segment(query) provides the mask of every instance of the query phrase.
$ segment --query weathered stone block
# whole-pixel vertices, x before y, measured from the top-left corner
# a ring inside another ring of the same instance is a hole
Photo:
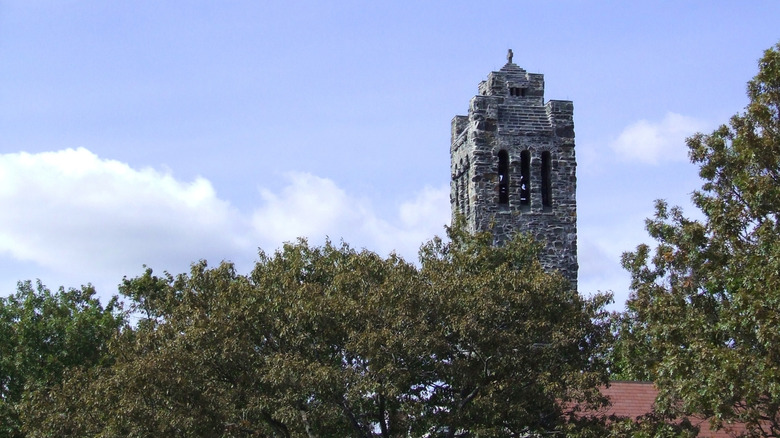
[[[542,74],[528,73],[510,61],[498,71],[491,72],[478,86],[479,94],[470,99],[468,116],[455,116],[452,123],[451,166],[452,170],[451,195],[452,213],[465,216],[470,231],[491,230],[496,244],[501,244],[518,232],[527,232],[546,244],[539,258],[545,268],[560,271],[576,287],[577,278],[576,215],[576,163],[574,147],[573,102],[554,99],[544,104],[544,78]],[[503,152],[508,164],[499,170],[499,154]]]

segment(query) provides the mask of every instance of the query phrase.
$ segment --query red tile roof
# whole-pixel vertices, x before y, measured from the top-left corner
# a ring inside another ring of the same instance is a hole
[[[609,397],[611,405],[594,414],[608,416],[612,415],[634,419],[653,412],[654,404],[658,391],[652,383],[644,382],[615,381],[610,383],[609,387],[601,388],[602,394]],[[744,424],[734,424],[726,425],[723,429],[716,431],[711,430],[708,420],[700,417],[690,417],[689,421],[700,429],[699,437],[716,438],[725,438],[734,437],[746,431]]]

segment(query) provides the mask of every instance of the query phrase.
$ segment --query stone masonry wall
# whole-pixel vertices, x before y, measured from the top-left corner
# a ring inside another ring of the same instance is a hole
[[[492,72],[479,86],[479,94],[471,99],[468,116],[457,116],[452,120],[451,147],[451,203],[453,218],[458,214],[465,216],[469,231],[491,230],[497,244],[501,244],[518,232],[527,232],[546,245],[539,258],[546,269],[559,271],[570,280],[575,288],[577,279],[576,184],[576,163],[574,147],[573,102],[555,100],[544,103],[544,79],[542,74],[531,74],[510,62],[496,72]],[[508,156],[506,204],[499,201],[499,154],[502,150]],[[544,153],[549,153],[549,170],[548,177],[551,199],[548,206],[543,205],[543,180],[542,159]],[[528,201],[523,203],[522,188],[524,150],[528,161]]]

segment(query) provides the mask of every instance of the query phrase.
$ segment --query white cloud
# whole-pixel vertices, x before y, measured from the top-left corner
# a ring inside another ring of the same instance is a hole
[[[210,183],[201,177],[191,182],[179,182],[172,175],[151,169],[136,170],[118,161],[102,159],[84,148],[34,154],[22,153],[0,155],[0,250],[15,259],[32,262],[45,268],[60,272],[89,269],[117,274],[133,274],[143,264],[181,267],[180,258],[187,258],[184,267],[201,256],[228,256],[231,252],[250,247],[248,238],[240,232],[247,229],[238,213],[225,201],[218,199]]]
[[[436,189],[427,186],[414,200],[403,203],[400,208],[400,217],[403,224],[407,227],[429,227],[433,225],[440,228],[444,223],[448,223],[451,215],[449,198],[450,194],[450,188],[446,186]]]
[[[413,259],[420,244],[443,231],[443,226],[449,222],[449,190],[446,186],[438,189],[426,187],[413,200],[402,203],[399,207],[397,220],[388,220],[378,217],[368,200],[352,197],[331,180],[304,173],[291,172],[284,175],[288,183],[278,194],[265,189],[260,190],[264,204],[253,213],[252,224],[267,247],[278,247],[283,241],[290,241],[302,236],[309,237],[314,242],[319,242],[327,236],[334,240],[343,239],[353,246],[367,248],[383,254],[395,251],[409,259]]]
[[[360,217],[346,193],[330,180],[305,173],[293,173],[285,174],[288,184],[278,194],[266,189],[261,189],[261,196],[265,204],[254,212],[252,222],[255,228],[265,240],[279,243],[292,240],[301,236],[314,237],[332,232],[341,223],[354,221]]]
[[[670,112],[659,122],[640,120],[626,127],[617,138],[610,145],[620,158],[626,161],[635,161],[652,164],[667,161],[685,161],[687,157],[687,147],[684,140],[694,133],[706,130],[708,126],[704,121]]]
[[[384,233],[378,233],[378,246],[387,251],[394,250],[408,259],[414,259],[421,244],[436,235],[442,236],[444,232],[444,225],[449,224],[451,216],[449,196],[450,192],[449,186],[443,186],[438,188],[426,187],[412,199],[401,204],[399,208],[400,225]]]
[[[212,265],[224,259],[235,261],[244,270],[255,259],[258,246],[270,252],[283,243],[304,235],[317,245],[327,236],[337,241],[342,238],[354,247],[371,249],[383,255],[395,251],[413,261],[420,244],[443,231],[443,225],[449,222],[448,188],[425,188],[412,199],[399,204],[396,217],[388,219],[378,217],[367,200],[355,198],[331,180],[304,173],[288,173],[286,186],[276,192],[261,190],[262,203],[250,214],[243,214],[219,197],[208,180],[200,178],[190,182],[179,181],[172,174],[148,168],[136,169],[118,161],[101,158],[86,149],[81,148],[34,154],[24,153],[0,154],[0,256],[4,260],[0,280],[6,284],[25,279],[13,276],[34,271],[54,288],[62,284],[70,286],[91,282],[101,290],[112,289],[125,276],[139,275],[143,263],[159,271],[183,272],[197,259],[208,259]]]

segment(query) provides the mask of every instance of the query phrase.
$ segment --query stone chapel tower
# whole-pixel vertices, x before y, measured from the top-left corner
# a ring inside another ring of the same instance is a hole
[[[464,216],[470,232],[492,230],[496,244],[501,244],[517,232],[527,232],[546,245],[540,259],[545,268],[559,271],[577,287],[576,167],[572,101],[544,100],[544,79],[542,74],[529,73],[512,62],[512,51],[508,50],[507,63],[498,71],[493,71],[479,85],[479,94],[471,99],[467,116],[455,116],[452,121],[451,140],[451,206],[453,218],[458,214]]]

